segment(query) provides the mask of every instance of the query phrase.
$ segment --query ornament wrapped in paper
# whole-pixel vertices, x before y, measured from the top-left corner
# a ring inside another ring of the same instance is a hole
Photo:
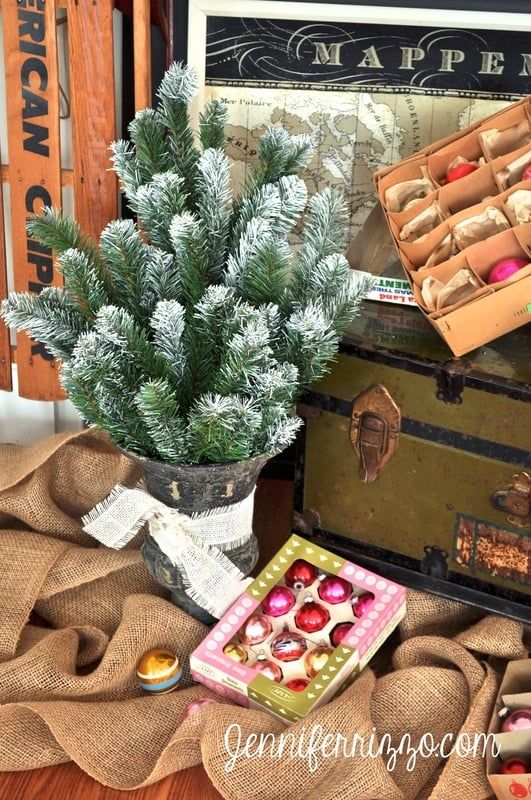
[[[462,268],[445,284],[433,276],[429,276],[423,281],[421,293],[426,307],[429,311],[437,311],[450,306],[465,299],[474,293],[481,285],[479,280],[469,268]]]
[[[437,189],[436,185],[429,174],[425,166],[421,166],[422,177],[417,179],[412,179],[400,182],[388,188],[385,192],[385,202],[389,211],[394,212],[404,211],[416,202],[432,193]]]
[[[444,220],[444,216],[438,204],[434,202],[402,227],[399,236],[400,240],[406,242],[423,241],[432,230]]]
[[[505,205],[511,213],[514,219],[517,224],[523,224],[531,222],[531,190],[527,189],[518,189],[507,197],[505,201]]]
[[[423,269],[427,269],[437,265],[447,260],[456,254],[457,251],[455,243],[451,233],[448,233],[433,250],[426,262],[424,266],[419,268],[419,271]]]
[[[509,222],[505,215],[498,209],[495,206],[489,205],[479,214],[472,216],[457,223],[453,229],[453,237],[458,249],[463,250],[471,245],[495,235],[511,227]]]
[[[511,187],[522,180],[527,167],[531,166],[531,149],[530,149],[512,161],[503,168],[497,172],[497,177],[501,187],[505,190]]]
[[[84,531],[108,547],[121,550],[147,522],[150,534],[160,549],[181,572],[186,593],[195,603],[218,619],[251,582],[230,560],[224,551],[243,544],[251,537],[254,490],[241,502],[189,516],[167,506],[150,495],[141,484],[132,490],[118,484],[106,499],[83,518]]]
[[[504,130],[493,128],[480,132],[478,137],[483,146],[484,150],[489,154],[489,158],[492,159],[519,149],[531,141],[531,133],[529,121],[526,117],[519,123]]]

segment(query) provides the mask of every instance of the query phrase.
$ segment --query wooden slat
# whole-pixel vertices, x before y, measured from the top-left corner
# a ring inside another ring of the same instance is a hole
[[[61,171],[61,183],[63,187],[72,185],[72,170],[63,168]],[[0,173],[2,182],[6,183],[10,183],[10,170],[9,165],[3,163],[0,167]]]
[[[11,364],[11,350],[8,329],[0,317],[0,389],[10,391],[12,387]],[[5,245],[4,216],[2,183],[0,181],[0,301],[7,296],[7,275]]]
[[[61,201],[60,168],[59,105],[55,1],[18,0],[18,2],[4,2],[2,6],[7,100],[7,124],[10,170],[11,222],[13,252],[14,286],[17,291],[40,291],[43,287],[62,282],[53,264],[52,254],[28,239],[25,228],[27,217],[41,209],[43,204],[59,205]],[[21,334],[17,336],[19,394],[30,399],[54,400],[65,396],[57,381],[55,361],[51,360],[42,345]]]
[[[112,22],[113,4],[111,0],[67,0],[68,38],[73,150],[73,180],[75,216],[84,232],[97,237],[107,222],[117,216],[117,183],[115,174],[111,170],[109,145],[116,137],[113,27]]]
[[[134,88],[135,110],[143,109],[151,105],[151,47],[150,0],[133,0],[133,27],[134,77]]]

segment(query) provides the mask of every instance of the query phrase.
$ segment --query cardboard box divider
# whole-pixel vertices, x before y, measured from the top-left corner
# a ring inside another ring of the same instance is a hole
[[[463,355],[531,320],[531,270],[526,266],[506,281],[487,285],[488,274],[494,265],[505,258],[518,257],[531,261],[531,222],[517,223],[505,204],[507,197],[518,189],[531,189],[531,181],[521,181],[526,167],[531,163],[531,96],[526,98],[444,139],[432,144],[403,161],[379,171],[374,176],[378,195],[393,238],[416,301],[422,311],[457,356]],[[468,267],[480,280],[481,286],[465,300],[438,311],[427,310],[421,294],[422,283],[428,275],[449,279],[462,267]],[[513,227],[470,245],[456,253],[456,245],[448,238],[456,224],[481,213],[489,204],[501,211]],[[400,211],[389,211],[385,193],[393,186],[404,181],[419,179],[426,171],[436,187],[407,209]],[[400,240],[400,230],[434,202],[438,204],[444,219],[420,241],[406,242]],[[486,159],[486,163],[471,174],[450,184],[442,184],[447,166],[459,155],[469,160]],[[524,145],[503,154],[508,142],[520,145],[523,140]],[[513,135],[500,139],[496,132],[510,131]],[[426,267],[434,258],[441,262]],[[518,169],[508,170],[516,161]]]

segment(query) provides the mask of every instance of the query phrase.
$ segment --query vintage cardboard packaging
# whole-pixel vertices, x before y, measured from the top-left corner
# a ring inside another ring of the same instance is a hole
[[[219,694],[247,707],[264,709],[288,723],[299,719],[330,700],[352,682],[397,625],[405,613],[406,593],[404,588],[293,534],[285,544],[190,656],[190,665],[193,678]],[[293,691],[284,685],[290,678],[301,675],[301,662],[277,662],[283,672],[282,682],[277,683],[252,668],[261,652],[274,662],[267,643],[288,624],[291,630],[297,630],[292,618],[309,592],[317,599],[318,582],[298,591],[296,605],[287,616],[272,618],[273,632],[265,642],[252,648],[247,663],[239,663],[226,656],[223,651],[228,642],[238,641],[238,632],[244,622],[258,610],[265,596],[275,585],[284,583],[284,573],[299,558],[317,566],[320,574],[337,575],[351,583],[356,594],[372,592],[374,599],[369,609],[356,620],[349,602],[327,606],[331,616],[330,622],[316,634],[304,633],[309,650],[325,643],[330,645],[330,633],[339,622],[349,621],[355,623],[348,635],[333,651],[325,665],[309,683],[304,691]]]
[[[531,216],[515,218],[511,196],[517,191],[531,191],[531,181],[522,179],[526,169],[531,163],[531,98],[526,98],[414,154],[407,159],[377,172],[374,177],[381,205],[417,305],[457,356],[463,355],[512,330],[531,321]],[[429,307],[421,290],[427,278],[432,278],[446,285],[462,269],[475,279],[476,289],[470,295],[438,310]],[[507,228],[467,245],[455,234],[468,218],[477,217],[493,207],[505,217]],[[408,181],[424,181],[431,187],[413,203],[401,210],[392,210],[387,191]],[[429,214],[432,209],[440,220],[427,234],[414,241],[401,240],[401,233],[421,213]],[[529,264],[506,280],[489,284],[488,277],[496,263],[509,258],[520,258]],[[451,183],[444,184],[446,171],[458,156],[480,165],[474,172]]]
[[[498,695],[488,731],[494,735],[495,742],[500,751],[498,758],[492,754],[492,747],[487,750],[487,768],[488,778],[498,800],[510,800],[531,797],[531,772],[527,774],[505,775],[499,774],[501,761],[517,757],[531,760],[531,728],[508,733],[500,732],[501,719],[498,712],[507,707],[511,711],[521,708],[531,708],[531,658],[509,662]]]

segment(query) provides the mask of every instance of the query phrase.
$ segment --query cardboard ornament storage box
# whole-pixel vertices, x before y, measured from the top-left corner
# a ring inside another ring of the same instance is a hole
[[[509,662],[498,694],[489,729],[489,734],[493,734],[496,746],[499,751],[499,756],[494,755],[490,746],[487,752],[487,770],[488,778],[498,800],[511,800],[531,797],[531,773],[500,775],[501,762],[514,758],[519,758],[531,763],[531,728],[510,732],[501,732],[502,719],[499,712],[505,709],[512,711],[523,708],[531,708],[531,658]]]
[[[526,98],[454,134],[375,174],[376,188],[399,256],[419,308],[457,356],[463,355],[512,330],[531,321],[531,180],[523,180],[524,171],[531,165],[531,98]],[[438,308],[426,300],[426,278],[447,285],[458,274],[471,276],[475,288],[468,296]],[[503,259],[523,259],[527,264],[508,279],[489,284],[488,277],[493,267]],[[457,158],[478,165],[474,172],[449,183],[445,183],[446,172]]]
[[[292,536],[220,620],[190,657],[190,665],[193,678],[219,694],[247,707],[264,709],[288,723],[299,719],[330,700],[352,682],[404,616],[407,593],[404,588],[348,561],[296,535]],[[293,590],[297,598],[294,607],[284,616],[270,617],[272,632],[261,644],[246,646],[248,657],[246,663],[240,663],[225,655],[224,648],[231,642],[240,643],[239,632],[251,615],[261,612],[262,601],[275,586],[285,586],[284,575],[290,566],[300,558],[317,568],[319,576],[310,586]],[[353,596],[370,593],[374,598],[369,608],[357,618],[348,600],[334,605],[323,603],[318,594],[321,576],[340,576],[352,585]],[[308,677],[304,670],[304,657],[318,646],[331,646],[330,634],[341,621],[353,624],[346,637],[333,649],[326,662],[303,691],[292,690],[284,684],[293,678]],[[305,633],[297,628],[293,616],[310,596],[329,610],[331,620],[317,633]],[[273,658],[269,645],[276,636],[287,628],[302,635],[306,641],[306,652],[299,660],[287,662]],[[253,668],[259,659],[265,657],[283,670],[281,682],[274,681]]]

